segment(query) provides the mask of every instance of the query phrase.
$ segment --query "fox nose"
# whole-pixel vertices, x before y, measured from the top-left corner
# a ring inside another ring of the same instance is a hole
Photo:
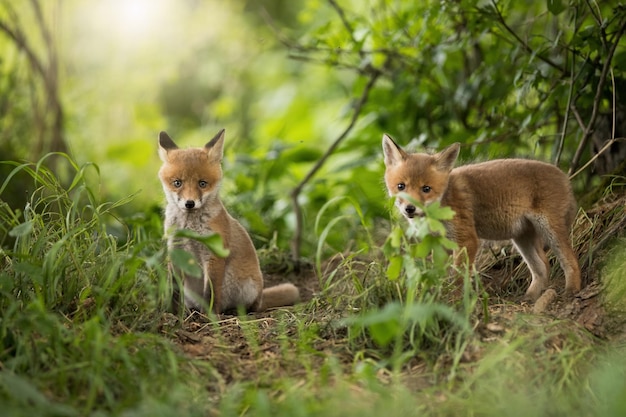
[[[409,215],[414,215],[416,211],[416,207],[413,205],[407,205],[405,208],[405,212]]]
[[[185,206],[187,209],[191,209],[195,207],[195,202],[192,200],[188,200],[185,202]]]

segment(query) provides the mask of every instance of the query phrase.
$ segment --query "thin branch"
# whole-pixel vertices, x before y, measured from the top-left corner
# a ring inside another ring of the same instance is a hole
[[[612,138],[611,140],[607,141],[603,147],[588,161],[579,169],[574,173],[569,175],[570,180],[574,178],[582,172],[589,166],[603,153],[611,147],[614,143],[618,142],[622,142],[626,141],[626,138]]]
[[[355,125],[368,98],[371,91],[382,72],[372,68],[370,72],[370,77],[359,99],[355,102],[352,117],[348,125],[340,135],[335,140],[296,187],[292,190],[291,195],[294,211],[296,218],[296,228],[292,243],[292,259],[297,263],[300,258],[303,222],[302,217],[302,209],[298,199],[303,189],[326,162],[340,144],[348,135]]]
[[[575,83],[574,71],[575,61],[572,56],[572,64],[570,80],[570,84],[568,94],[568,101],[566,106],[561,135],[558,145],[557,152],[555,160],[555,165],[558,166],[559,164],[565,140],[569,118],[570,109],[572,101],[574,85]]]
[[[603,153],[611,147],[614,143],[618,141],[622,141],[626,140],[626,138],[615,138],[616,118],[616,99],[615,82],[612,69],[611,72],[611,77],[613,88],[613,114],[612,127],[611,138],[586,164],[573,174],[570,175],[570,179],[574,178],[587,168],[592,163]]]
[[[603,91],[607,76],[608,76],[613,56],[621,38],[626,30],[626,18],[622,23],[614,39],[603,66],[599,81],[597,86],[596,93],[593,104],[591,116],[584,130],[584,134],[573,158],[568,173],[570,175],[577,169],[583,153],[592,134],[598,114]]]
[[[572,112],[581,130],[584,131],[586,127],[579,112],[578,111],[577,107],[573,104],[572,103],[571,108]]]
[[[558,144],[556,157],[555,160],[555,165],[559,167],[560,160],[564,146],[571,109],[573,101],[574,91],[574,86],[582,71],[575,76],[576,56],[573,48],[571,52],[572,56],[571,58],[570,81],[568,96],[568,100],[566,105],[561,136]],[[578,8],[575,8],[574,25],[574,35],[572,39],[576,36],[580,27],[578,20]],[[566,47],[566,58],[569,51]]]
[[[4,32],[8,37],[12,39],[19,49],[26,54],[28,61],[36,72],[45,80],[46,78],[46,72],[43,65],[32,49],[21,31],[17,28],[11,28],[7,22],[3,20],[0,20],[0,31]]]
[[[347,18],[343,9],[339,6],[335,0],[328,0],[329,4],[335,9],[340,18],[350,37],[353,43],[356,43],[356,40],[354,38],[354,31],[350,23]]]
[[[600,28],[602,26],[602,22],[601,13],[599,9],[598,7],[597,14],[594,8],[594,4],[597,8],[598,6],[597,4],[594,0],[593,4],[588,0],[585,1],[585,2],[593,18],[596,22],[596,23]]]
[[[564,74],[566,73],[566,70],[548,58],[541,55],[542,54],[537,53],[507,24],[501,12],[498,8],[495,0],[492,0],[492,6],[495,11],[497,16],[500,23],[509,34],[514,37],[517,42],[530,54],[536,57],[547,64]]]

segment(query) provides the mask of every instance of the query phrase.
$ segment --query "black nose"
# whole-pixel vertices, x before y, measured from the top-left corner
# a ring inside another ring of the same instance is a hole
[[[407,205],[405,208],[405,212],[410,215],[415,214],[416,211],[416,207],[413,205]]]
[[[185,204],[185,206],[187,209],[191,209],[195,207],[195,202],[192,200],[187,200]]]

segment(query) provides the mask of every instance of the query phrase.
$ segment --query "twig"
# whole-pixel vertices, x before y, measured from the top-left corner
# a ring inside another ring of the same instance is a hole
[[[574,85],[575,83],[574,71],[575,63],[575,59],[572,55],[572,65],[570,79],[570,83],[568,95],[568,101],[566,106],[561,135],[558,145],[557,152],[555,160],[555,165],[559,167],[559,164],[565,140],[569,118],[570,109],[572,101]]]
[[[546,63],[557,70],[563,74],[565,74],[566,70],[548,58],[543,56],[535,51],[507,24],[501,12],[498,8],[495,0],[491,2],[500,23],[508,33],[512,35],[519,44],[530,54],[537,57],[542,61]]]
[[[573,177],[572,173],[578,168],[580,160],[590,138],[594,128],[595,122],[597,118],[603,91],[606,80],[614,54],[620,39],[626,30],[626,18],[622,23],[618,31],[615,35],[613,42],[605,60],[597,87],[594,99],[591,116],[588,123],[585,128],[583,136],[572,160],[568,174]]]
[[[619,138],[612,138],[588,161],[579,169],[574,173],[569,176],[570,180],[577,176],[596,160],[601,154],[608,150],[610,146],[619,141],[626,141],[626,137],[621,137]]]
[[[613,90],[613,110],[611,138],[586,164],[575,173],[570,176],[570,180],[576,176],[589,166],[592,163],[615,142],[620,140],[624,140],[624,138],[615,138],[616,120],[616,96],[615,81],[613,72],[611,69],[611,78]]]
[[[356,43],[356,40],[354,38],[354,31],[350,23],[346,17],[344,10],[339,6],[335,0],[328,0],[331,6],[335,9],[348,33],[352,41],[352,42]]]
[[[370,92],[381,74],[381,70],[370,69],[370,78],[361,95],[354,105],[352,117],[348,125],[343,132],[339,135],[322,156],[294,189],[292,190],[291,195],[294,211],[296,218],[296,227],[292,243],[292,257],[297,266],[300,255],[302,236],[302,209],[298,199],[303,189],[325,163],[339,145],[348,135],[356,123],[364,105],[367,101]]]
[[[585,129],[585,125],[579,112],[578,111],[577,107],[573,104],[571,106],[571,110],[578,124],[580,129],[584,131]]]

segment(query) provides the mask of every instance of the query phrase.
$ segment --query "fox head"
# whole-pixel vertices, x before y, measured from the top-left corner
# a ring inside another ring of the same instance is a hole
[[[393,197],[400,192],[406,193],[415,200],[426,206],[442,199],[447,189],[449,177],[459,153],[460,144],[456,143],[436,154],[414,153],[408,153],[396,144],[388,135],[384,134],[382,141],[384,156],[384,161],[386,168],[384,178],[389,195]],[[423,211],[410,202],[398,197],[395,201],[396,206],[403,215],[410,220],[414,218],[423,216]]]
[[[159,132],[159,155],[163,163],[159,174],[168,203],[176,205],[179,209],[186,212],[196,210],[217,198],[222,176],[221,161],[223,156],[224,128],[217,135],[202,148],[179,149],[166,132]]]

